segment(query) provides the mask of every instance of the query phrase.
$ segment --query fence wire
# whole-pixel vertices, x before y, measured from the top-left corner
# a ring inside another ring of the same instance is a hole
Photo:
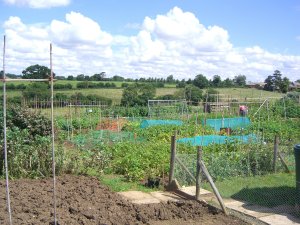
[[[229,198],[264,207],[268,207],[268,210],[278,213],[289,213],[293,215],[299,216],[295,206],[297,200],[296,195],[295,160],[294,155],[293,144],[289,144],[285,143],[279,146],[279,152],[275,165],[274,162],[274,146],[271,144],[251,145],[246,145],[236,146],[236,151],[230,151],[219,146],[212,149],[203,149],[202,159],[205,164],[217,187],[223,198]],[[175,172],[174,170],[175,177],[181,186],[195,186],[195,181],[190,175],[196,176],[196,154],[176,154]],[[212,191],[203,174],[202,179],[201,188],[207,189]]]

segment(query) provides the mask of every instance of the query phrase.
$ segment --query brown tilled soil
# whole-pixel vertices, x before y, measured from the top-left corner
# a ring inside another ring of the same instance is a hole
[[[81,176],[65,175],[57,178],[57,212],[58,224],[76,225],[77,224],[86,225],[139,224],[168,225],[178,225],[185,224],[190,225],[194,224],[209,225],[215,224],[219,225],[223,224],[240,225],[245,223],[233,217],[225,215],[207,206],[198,203],[194,201],[169,202],[165,203],[144,205],[135,205],[122,198],[116,193],[111,192],[108,188],[100,184],[96,178]],[[10,182],[11,205],[12,211],[13,224],[35,225],[48,224],[54,224],[52,201],[52,179],[33,180],[25,179],[15,180]],[[1,179],[0,184],[0,224],[9,224],[6,206],[5,182]]]

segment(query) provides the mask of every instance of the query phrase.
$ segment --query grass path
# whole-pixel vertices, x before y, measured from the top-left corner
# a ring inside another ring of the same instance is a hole
[[[296,190],[295,185],[296,179],[294,173],[280,173],[278,174],[271,174],[263,176],[247,177],[240,177],[229,179],[222,181],[218,181],[215,183],[222,197],[227,198],[231,198],[246,201],[251,203],[270,207],[287,204],[288,205],[294,205],[296,200]],[[209,184],[205,183],[204,185],[204,189],[211,190]]]

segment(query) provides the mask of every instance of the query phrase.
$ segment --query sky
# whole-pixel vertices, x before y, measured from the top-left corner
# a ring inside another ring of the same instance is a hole
[[[280,70],[283,77],[287,77],[292,81],[300,79],[300,0],[171,0],[128,0],[124,1],[118,0],[103,1],[99,0],[0,0],[0,24],[1,46],[3,45],[3,36],[6,35],[6,46],[5,69],[6,73],[21,74],[24,69],[31,65],[39,64],[49,67],[49,44],[53,44],[53,70],[58,75],[63,76],[83,74],[88,75],[104,72],[110,77],[117,75],[127,78],[152,77],[165,77],[172,75],[177,79],[192,79],[198,74],[202,74],[211,80],[214,75],[219,75],[222,79],[233,78],[238,75],[246,75],[248,81],[259,82],[263,81],[276,70]],[[3,51],[1,47],[1,63],[3,60]]]

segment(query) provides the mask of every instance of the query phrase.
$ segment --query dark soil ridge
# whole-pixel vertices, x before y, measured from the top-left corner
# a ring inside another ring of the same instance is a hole
[[[130,202],[119,195],[110,191],[106,186],[101,185],[97,178],[82,176],[64,175],[57,178],[57,190],[56,194],[57,202],[57,218],[58,224],[74,225],[78,224],[85,225],[105,225],[158,224],[162,222],[161,224],[194,224],[209,225],[216,224],[237,225],[246,223],[232,216],[227,216],[213,208],[203,204],[190,200],[185,200],[178,202],[169,202],[157,204],[137,205]],[[53,224],[53,180],[49,178],[37,180],[21,179],[10,182],[11,206],[12,212],[13,224],[28,225]],[[6,206],[5,181],[0,180],[0,224],[9,224]]]

